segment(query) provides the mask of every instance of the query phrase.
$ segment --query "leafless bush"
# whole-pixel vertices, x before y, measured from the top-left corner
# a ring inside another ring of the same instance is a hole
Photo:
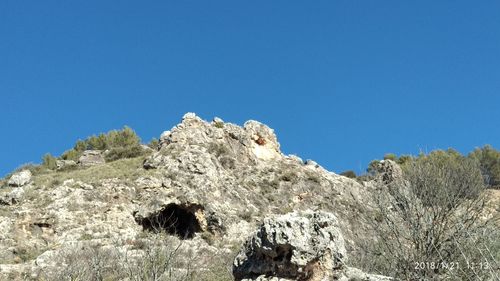
[[[40,275],[40,280],[68,281],[66,280],[118,280],[119,272],[119,268],[116,267],[113,261],[117,259],[117,253],[111,248],[103,248],[98,245],[77,245],[60,250],[55,258],[57,262],[56,268],[46,269]]]
[[[209,259],[200,259],[196,252],[185,245],[185,241],[164,232],[146,232],[136,239],[120,242],[116,242],[111,246],[92,245],[91,241],[79,246],[71,247],[60,251],[56,258],[58,262],[55,268],[43,272],[40,276],[39,280],[70,281],[109,281],[118,280],[141,281],[217,281],[232,280],[231,274],[227,269],[228,264],[224,263],[215,256]]]
[[[481,174],[476,162],[470,159],[431,154],[406,165],[404,180],[396,181],[387,186],[381,186],[374,199],[377,219],[372,221],[374,229],[380,235],[378,241],[374,243],[375,249],[370,265],[374,271],[392,275],[407,280],[440,280],[448,278],[452,280],[497,280],[499,275],[495,268],[498,268],[497,253],[490,252],[495,241],[488,240],[485,234],[494,235],[499,230],[489,225],[493,222],[484,216],[485,197],[483,192],[485,188]]]

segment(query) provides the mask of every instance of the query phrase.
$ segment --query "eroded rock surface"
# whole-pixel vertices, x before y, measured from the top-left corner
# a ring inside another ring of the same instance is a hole
[[[263,223],[246,244],[244,248],[235,259],[233,273],[236,280],[251,280],[261,277],[270,276],[295,280],[326,280],[332,277],[334,270],[341,268],[346,261],[346,251],[343,238],[339,230],[336,218],[331,213],[306,211],[302,213],[292,213],[272,218],[265,219]]]
[[[339,280],[392,280],[386,277],[367,274],[359,270],[347,266],[347,255],[343,238],[336,219],[333,214],[325,212],[314,212],[309,210],[301,212],[295,212],[270,218],[266,218],[255,234],[252,235],[234,261],[233,274],[236,281],[270,280],[303,280],[316,281]]]
[[[316,236],[317,242],[304,235],[312,228],[288,230],[279,233],[290,235],[288,242],[301,247],[302,254],[294,258],[294,263],[305,270],[319,265],[310,263],[310,258],[318,254],[306,254],[308,247],[321,247],[336,254],[332,260],[323,259],[321,266],[326,268],[337,267],[342,260],[338,254],[348,253],[352,264],[363,252],[363,246],[373,235],[360,215],[369,213],[371,185],[331,173],[313,161],[304,161],[298,157],[281,153],[278,140],[272,129],[256,121],[248,121],[241,127],[218,118],[208,122],[189,112],[183,118],[181,123],[161,134],[158,148],[147,156],[104,163],[101,152],[86,152],[85,157],[80,159],[80,167],[32,176],[31,183],[22,188],[23,194],[12,193],[13,187],[0,189],[0,198],[6,198],[7,204],[0,205],[0,280],[17,280],[8,276],[22,276],[27,274],[36,280],[42,272],[56,272],[64,267],[62,262],[50,262],[75,248],[90,246],[100,249],[114,248],[121,253],[145,254],[143,249],[137,248],[160,228],[170,236],[182,242],[183,247],[198,260],[200,269],[211,266],[214,260],[232,258],[248,236],[268,217],[278,216],[293,211],[313,210],[310,218],[290,217],[295,227],[312,220],[311,225],[320,225],[318,232],[330,235],[340,228],[344,241],[343,250],[339,244],[328,244],[323,236]],[[328,212],[337,219],[326,224],[320,223],[322,217],[313,217],[319,212]],[[269,222],[268,229],[275,229],[286,221]],[[272,251],[287,250],[276,248]],[[46,280],[54,280],[49,275]]]

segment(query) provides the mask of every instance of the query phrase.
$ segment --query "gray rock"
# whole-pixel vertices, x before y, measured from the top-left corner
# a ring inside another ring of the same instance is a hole
[[[352,281],[388,281],[393,279],[385,276],[368,274],[358,269],[347,266],[346,249],[344,245],[344,239],[341,233],[335,215],[325,212],[314,212],[309,210],[301,212],[295,212],[272,218],[266,218],[257,231],[246,243],[244,247],[235,259],[233,266],[233,273],[235,280],[250,281],[283,281],[300,280],[323,281],[331,280]]]
[[[185,114],[182,119],[184,120],[187,119],[193,119],[197,118],[196,114],[192,112],[189,112]]]
[[[59,170],[65,169],[67,168],[76,166],[78,164],[75,161],[71,160],[57,160],[56,163],[56,169]]]
[[[27,184],[31,181],[32,173],[28,170],[23,170],[12,175],[8,182],[9,187],[10,186],[17,187],[23,186]]]
[[[160,147],[165,144],[166,145],[168,145],[171,141],[171,133],[168,129],[167,131],[164,131],[160,136],[159,141],[159,145]]]
[[[214,118],[212,123],[224,123],[224,122],[221,118],[217,117]]]
[[[57,252],[52,250],[48,250],[38,256],[35,260],[35,264],[40,267],[44,268],[49,267],[53,267],[56,265],[57,257]]]
[[[143,151],[148,152],[152,152],[156,150],[152,148],[147,145],[142,144],[140,145]]]
[[[375,167],[378,174],[376,179],[384,184],[389,184],[396,181],[402,180],[403,176],[403,173],[401,167],[395,162],[391,160],[387,159],[386,160],[382,160],[377,163]]]
[[[101,150],[86,150],[79,159],[78,161],[80,165],[85,166],[91,166],[105,163],[105,160]]]
[[[296,212],[265,220],[258,230],[245,245],[234,261],[233,274],[236,280],[255,280],[259,275],[263,281],[263,276],[268,276],[293,280],[331,280],[335,269],[342,268],[347,259],[343,238],[338,227],[336,218],[332,213],[307,211],[300,213]]]
[[[25,191],[24,188],[26,187],[22,186],[24,187],[19,187],[13,188],[10,192],[6,193],[2,193],[0,196],[0,205],[11,205],[16,204],[20,202],[23,195],[24,195]]]

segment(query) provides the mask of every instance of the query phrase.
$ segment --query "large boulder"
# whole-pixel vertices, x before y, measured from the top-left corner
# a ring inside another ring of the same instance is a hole
[[[0,205],[12,205],[20,202],[21,199],[25,192],[25,187],[16,187],[18,188],[13,188],[10,192],[2,193],[0,193]]]
[[[339,230],[335,216],[329,213],[306,211],[302,213],[295,212],[272,218],[265,219],[259,229],[247,242],[242,250],[235,259],[233,267],[233,274],[236,280],[263,280],[267,276],[282,278],[286,280],[326,280],[333,276],[333,271],[342,267],[346,260],[346,251],[343,238]]]
[[[378,275],[367,274],[358,269],[346,266],[347,259],[343,236],[340,231],[336,218],[333,214],[325,212],[315,212],[308,210],[301,212],[295,212],[271,218],[266,218],[257,231],[246,243],[235,259],[233,266],[233,275],[236,281],[286,281],[297,280],[320,281],[334,280],[349,281],[357,280],[370,281],[386,281],[393,280],[392,278]]]
[[[105,160],[103,155],[101,151],[97,150],[87,150],[83,152],[78,161],[80,165],[85,166],[91,166],[105,163]]]
[[[250,121],[245,122],[244,127],[246,134],[251,141],[246,144],[247,146],[251,148],[252,153],[259,159],[265,160],[276,159],[281,156],[280,147],[273,129],[272,129],[261,123],[253,120],[248,120]]]
[[[12,175],[8,181],[8,185],[11,186],[15,187],[19,187],[23,186],[27,184],[31,181],[32,173],[28,170],[23,170],[21,171],[16,173]]]

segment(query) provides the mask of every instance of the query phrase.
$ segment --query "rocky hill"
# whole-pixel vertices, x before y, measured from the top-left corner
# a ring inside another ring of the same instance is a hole
[[[373,196],[382,182],[386,184],[402,176],[399,167],[390,161],[380,164],[380,177],[363,182],[329,172],[313,161],[304,161],[295,155],[284,155],[272,129],[256,121],[248,121],[241,127],[216,118],[210,123],[189,112],[176,127],[161,134],[158,147],[144,156],[108,162],[101,159],[103,151],[87,151],[79,163],[59,163],[60,168],[69,164],[72,168],[34,174],[23,170],[1,182],[0,197],[0,280],[9,280],[297,280],[389,280],[383,276],[367,274],[358,269],[366,258],[367,246],[378,239],[371,226],[378,215],[373,209]]]

